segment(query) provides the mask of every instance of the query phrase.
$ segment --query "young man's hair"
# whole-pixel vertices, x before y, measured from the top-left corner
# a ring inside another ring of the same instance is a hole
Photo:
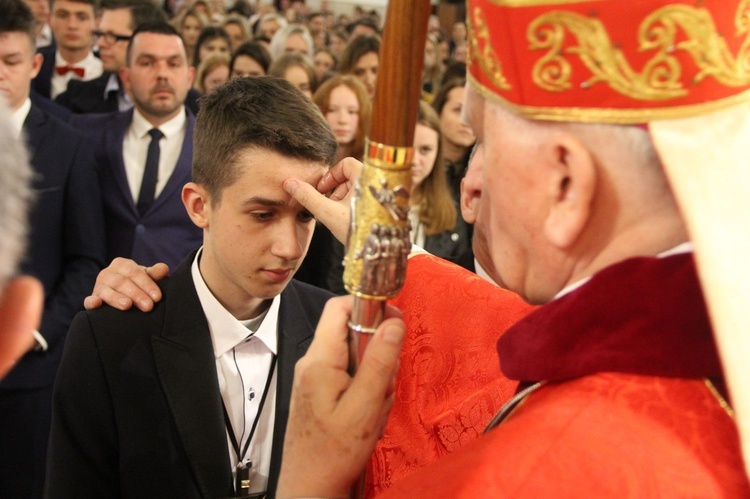
[[[154,3],[142,0],[104,0],[101,6],[102,10],[112,10],[127,9],[131,15],[131,22],[129,27],[132,31],[141,24],[151,21],[166,21],[166,17],[164,12],[161,8],[157,7]]]
[[[164,21],[152,20],[154,21],[148,21],[137,26],[134,30],[127,48],[126,63],[130,67],[133,42],[138,34],[143,33],[163,34],[164,35],[175,36],[182,39],[178,31],[171,25]],[[187,61],[187,54],[185,51],[185,57]]]
[[[237,158],[248,148],[266,149],[286,157],[324,163],[331,166],[337,151],[337,144],[334,135],[318,108],[288,81],[268,76],[247,78],[235,78],[224,84],[211,94],[203,98],[194,131],[193,180],[204,187],[211,196],[211,205],[220,203],[222,190],[236,181],[241,171],[241,165],[237,164]]]
[[[0,34],[12,32],[24,32],[29,38],[32,45],[32,49],[35,48],[35,42],[36,38],[35,29],[35,22],[33,14],[26,4],[21,0],[0,0]]]

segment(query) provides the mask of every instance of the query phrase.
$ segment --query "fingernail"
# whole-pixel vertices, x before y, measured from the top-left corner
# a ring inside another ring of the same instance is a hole
[[[149,295],[154,301],[158,300],[158,292],[156,291],[151,291],[149,294]]]
[[[387,343],[395,345],[399,345],[402,340],[404,332],[404,328],[398,325],[389,325],[384,329],[383,334],[383,340]]]
[[[123,307],[126,307],[128,304],[128,299],[126,298],[121,298],[118,300],[118,304]]]
[[[150,301],[144,299],[139,302],[141,308],[146,308],[150,307]]]
[[[298,183],[296,180],[292,179],[288,179],[286,182],[286,191],[293,195],[298,188]]]

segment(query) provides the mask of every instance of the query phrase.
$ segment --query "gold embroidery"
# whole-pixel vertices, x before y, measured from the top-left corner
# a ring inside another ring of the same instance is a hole
[[[708,10],[681,5],[669,5],[653,12],[641,24],[639,31],[640,51],[657,51],[639,73],[631,67],[620,49],[612,43],[601,21],[567,11],[553,11],[540,16],[529,25],[527,36],[532,50],[548,49],[547,53],[534,66],[532,77],[537,86],[550,91],[562,92],[571,88],[572,66],[566,56],[575,54],[594,76],[580,84],[584,89],[603,81],[618,93],[640,100],[662,100],[685,96],[688,92],[681,83],[682,66],[674,54],[680,50],[690,54],[700,70],[691,80],[694,85],[709,75],[726,86],[736,87],[750,84],[750,37],[746,38],[735,61],[725,41],[718,32]],[[747,34],[750,15],[750,0],[741,0],[735,19],[738,34]],[[565,37],[569,31],[576,39],[577,45],[563,49]],[[676,42],[679,31],[686,37],[684,41]]]
[[[482,10],[477,6],[473,12],[473,19],[469,20],[468,27],[469,31],[475,31],[469,36],[470,44],[470,62],[476,60],[485,74],[493,85],[498,88],[504,90],[510,90],[512,87],[503,74],[499,59],[494,51],[490,42],[489,31]],[[480,50],[480,39],[484,44],[484,48]]]

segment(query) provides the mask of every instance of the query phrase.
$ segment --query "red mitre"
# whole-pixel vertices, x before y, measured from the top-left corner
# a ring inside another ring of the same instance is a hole
[[[628,2],[620,0],[468,0],[467,15],[469,30],[469,78],[476,89],[517,114],[531,119],[628,124],[687,117],[714,111],[750,100],[750,2],[743,0],[641,0]]]

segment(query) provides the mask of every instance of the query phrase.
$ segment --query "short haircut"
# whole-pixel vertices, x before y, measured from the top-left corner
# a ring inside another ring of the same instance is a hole
[[[207,26],[202,29],[196,42],[194,50],[193,63],[197,67],[200,63],[200,48],[205,43],[215,39],[223,39],[227,44],[228,51],[231,51],[232,44],[231,39],[226,31],[222,27]]]
[[[12,32],[21,32],[27,34],[34,50],[36,37],[35,30],[35,22],[33,14],[26,4],[21,0],[0,0],[0,34]]]
[[[10,110],[0,101],[0,215],[0,275],[0,294],[4,288],[9,278],[14,275],[25,250],[26,235],[29,228],[27,217],[32,195],[31,185],[32,171],[29,166],[27,152],[10,121]],[[7,7],[12,4],[22,4],[22,0],[0,0],[0,17],[3,27],[11,22],[18,22]],[[14,29],[2,31],[17,31]],[[17,14],[20,10],[12,11]]]
[[[318,108],[290,83],[274,77],[263,76],[251,78],[234,78],[203,99],[194,130],[193,179],[207,190],[211,197],[212,206],[220,202],[222,189],[234,184],[241,173],[241,165],[237,164],[237,158],[246,148],[258,148],[275,152],[283,156],[331,165],[337,152],[337,145],[334,135]]]
[[[230,71],[234,70],[235,59],[239,56],[246,56],[256,61],[261,66],[267,75],[271,62],[271,58],[267,49],[261,44],[256,41],[248,41],[241,44],[233,53],[230,62]]]
[[[136,26],[135,30],[134,30],[127,48],[126,59],[126,63],[129,67],[131,63],[132,47],[136,36],[142,33],[149,33],[166,35],[171,36],[175,36],[182,40],[181,36],[176,29],[165,21],[149,21]],[[187,59],[187,53],[185,53],[186,61]]]
[[[339,72],[344,74],[353,73],[357,62],[360,58],[368,53],[372,52],[379,54],[381,42],[379,37],[367,35],[358,37],[350,41],[346,47],[341,57],[339,64]]]
[[[313,66],[308,57],[299,53],[293,53],[289,52],[284,54],[278,59],[274,61],[268,71],[268,75],[280,78],[285,78],[285,74],[288,69],[292,67],[301,67],[306,73],[309,79],[311,94],[316,92],[318,85],[318,79]]]
[[[114,10],[127,9],[131,15],[131,20],[130,29],[133,30],[141,24],[151,21],[166,21],[166,17],[164,11],[158,7],[153,3],[142,0],[105,0],[102,4],[102,10]]]

